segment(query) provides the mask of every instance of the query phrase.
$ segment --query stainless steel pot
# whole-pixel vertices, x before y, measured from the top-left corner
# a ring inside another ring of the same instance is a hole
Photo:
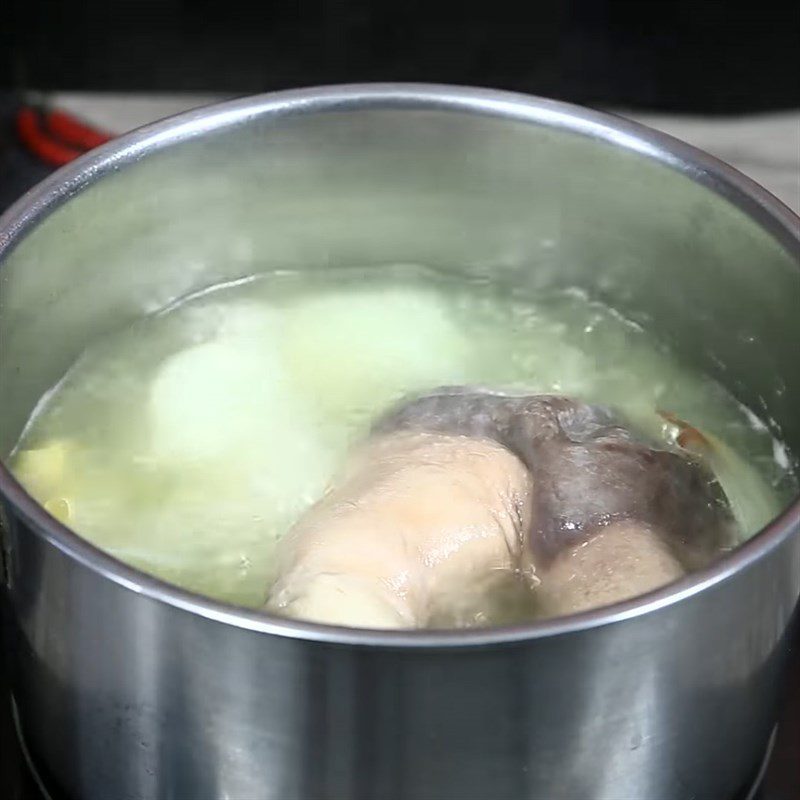
[[[53,519],[0,468],[8,636],[21,728],[37,763],[70,798],[309,799],[487,798],[716,800],[731,797],[752,777],[773,727],[790,622],[800,591],[800,505],[796,502],[757,537],[713,568],[641,599],[573,617],[510,629],[408,633],[355,631],[286,621],[215,603],[159,582],[106,556]],[[614,117],[551,101],[490,91],[411,85],[375,85],[306,90],[242,100],[191,113],[136,131],[63,169],[20,201],[0,223],[0,452],[8,452],[36,401],[91,339],[201,286],[267,269],[415,262],[517,285],[577,284],[645,323],[694,365],[717,376],[800,452],[800,286],[798,218],[737,172],[678,141]]]

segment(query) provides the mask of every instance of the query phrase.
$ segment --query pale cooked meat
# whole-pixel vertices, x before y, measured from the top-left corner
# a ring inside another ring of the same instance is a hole
[[[530,526],[531,476],[516,456],[494,441],[461,436],[403,432],[376,437],[357,452],[336,485],[308,512],[280,544],[279,580],[273,588],[267,608],[286,615],[319,622],[364,627],[423,627],[435,617],[453,620],[452,624],[469,624],[470,614],[479,617],[496,590],[509,581],[524,580],[521,569],[525,537]]]
[[[378,423],[375,430],[425,430],[493,438],[516,454],[532,473],[534,493],[533,518],[528,542],[539,571],[563,550],[583,542],[613,521],[634,520],[659,535],[685,569],[698,569],[707,565],[733,543],[735,525],[726,496],[704,462],[688,453],[656,446],[638,435],[612,411],[562,396],[547,395],[511,396],[453,386],[401,405]]]
[[[537,605],[541,616],[557,616],[575,613],[619,602],[646,593],[676,580],[686,572],[659,535],[635,519],[609,524],[581,543],[563,550],[540,574],[541,583],[536,590]]]
[[[681,452],[656,447],[636,435],[613,412],[564,397],[543,395],[513,397],[455,387],[407,402],[383,417],[331,492],[309,511],[281,545],[280,576],[267,607],[287,615],[323,622],[365,627],[421,627],[440,623],[462,625],[490,620],[485,611],[509,584],[526,587],[540,617],[572,613],[622,600],[653,590],[709,563],[733,541],[733,521],[723,493],[703,463]]]

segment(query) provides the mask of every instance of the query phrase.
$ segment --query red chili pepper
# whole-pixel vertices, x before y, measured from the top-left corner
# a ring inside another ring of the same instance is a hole
[[[676,442],[682,448],[694,452],[706,452],[713,449],[712,444],[703,433],[671,412],[660,410],[656,412],[666,421],[678,428],[678,433],[676,437]]]
[[[56,109],[46,113],[44,118],[47,129],[57,138],[66,144],[85,150],[89,150],[108,142],[113,137],[107,133],[98,131],[69,114]]]
[[[82,151],[59,142],[51,138],[43,131],[38,113],[32,108],[22,107],[17,114],[16,122],[17,133],[22,143],[35,155],[42,160],[54,166],[61,166],[80,156]]]
[[[95,130],[66,113],[58,111],[41,114],[34,108],[25,106],[18,111],[16,119],[17,132],[21,141],[32,153],[45,162],[54,166],[61,166],[73,160],[89,150],[106,142],[113,137]]]

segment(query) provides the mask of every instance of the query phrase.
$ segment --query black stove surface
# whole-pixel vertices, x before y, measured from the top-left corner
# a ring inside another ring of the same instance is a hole
[[[774,749],[761,788],[751,800],[798,800],[800,796],[800,641],[795,637],[788,689]],[[17,738],[13,720],[2,641],[0,636],[0,797],[10,800],[48,800],[27,765]],[[13,97],[0,95],[0,212],[49,173],[50,169],[37,161],[18,146],[10,123],[15,104]],[[51,800],[63,800],[50,789]],[[697,798],[694,800],[723,800],[718,798]],[[657,798],[643,798],[640,800],[657,800]]]

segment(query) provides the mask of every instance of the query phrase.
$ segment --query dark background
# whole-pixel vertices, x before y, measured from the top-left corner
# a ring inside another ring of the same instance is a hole
[[[515,89],[593,105],[719,114],[770,110],[800,106],[800,2],[779,0],[704,2],[700,0],[637,0],[564,0],[479,3],[473,12],[464,4],[449,7],[409,0],[399,3],[364,0],[301,3],[225,0],[0,0],[0,88],[165,91],[196,90],[243,94],[291,86],[366,80],[402,80],[451,82]]]

